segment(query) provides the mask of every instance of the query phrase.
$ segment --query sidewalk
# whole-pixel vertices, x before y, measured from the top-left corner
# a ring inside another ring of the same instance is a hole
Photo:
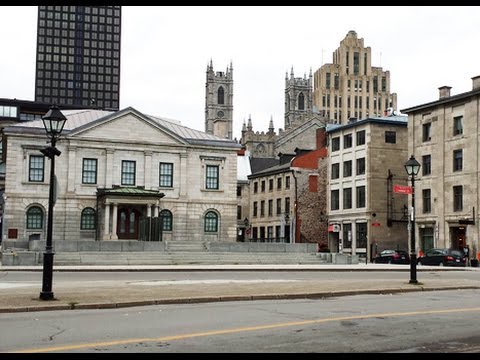
[[[184,265],[160,266],[54,266],[53,283],[54,301],[43,301],[38,299],[42,283],[9,283],[0,281],[0,313],[56,310],[117,308],[160,304],[191,303],[225,301],[335,297],[356,294],[371,294],[460,289],[480,289],[480,268],[458,268],[421,266],[417,267],[419,284],[409,284],[409,265],[359,264],[355,265]],[[235,280],[216,281],[123,281],[121,275],[114,281],[55,282],[55,273],[60,271],[236,271],[405,271],[405,280],[373,279],[366,277],[361,280],[344,280],[260,281],[256,279],[239,281]],[[477,271],[479,276],[477,281],[467,280],[459,280],[452,284],[450,280],[439,277],[422,282],[421,275],[422,271]],[[42,266],[15,267],[0,267],[0,274],[12,271],[42,271]]]

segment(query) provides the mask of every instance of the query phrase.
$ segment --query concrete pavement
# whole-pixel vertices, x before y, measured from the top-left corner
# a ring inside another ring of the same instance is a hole
[[[41,285],[38,281],[19,283],[4,281],[5,275],[13,271],[29,271],[40,272],[44,269],[40,266],[0,266],[0,313],[57,310],[114,308],[149,305],[229,301],[334,297],[357,294],[374,294],[422,291],[464,289],[480,289],[480,268],[465,268],[417,266],[418,284],[409,284],[409,265],[363,264],[352,265],[277,265],[170,265],[154,266],[150,265],[126,266],[54,266],[53,283],[54,300],[47,301],[39,300]],[[368,271],[405,271],[405,280],[377,279],[365,278],[361,280],[325,280],[273,281],[254,279],[249,280],[197,281],[124,281],[120,274],[115,281],[55,282],[55,271],[114,271],[118,272],[133,271],[157,271],[161,272],[182,271],[186,272],[201,271]],[[473,271],[479,273],[477,280],[460,279],[453,284],[440,276],[422,282],[422,271]]]

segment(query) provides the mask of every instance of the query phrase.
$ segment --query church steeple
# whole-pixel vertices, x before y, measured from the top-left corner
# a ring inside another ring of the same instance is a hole
[[[268,129],[270,133],[274,132],[273,116],[272,115],[269,123],[269,127]]]
[[[206,92],[205,99],[205,132],[223,138],[232,139],[233,133],[233,67],[232,62],[226,67],[226,71],[219,71],[215,73],[213,69],[213,61],[210,59],[210,63],[207,67]]]

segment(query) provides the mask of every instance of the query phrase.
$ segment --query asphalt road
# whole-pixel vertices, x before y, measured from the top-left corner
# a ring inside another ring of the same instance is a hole
[[[474,352],[480,348],[478,325],[480,319],[479,290],[429,291],[375,295],[361,295],[312,299],[200,303],[196,304],[176,304],[118,309],[108,309],[0,314],[0,351],[9,352],[128,353],[272,353],[357,353],[384,352],[405,353],[424,352]]]

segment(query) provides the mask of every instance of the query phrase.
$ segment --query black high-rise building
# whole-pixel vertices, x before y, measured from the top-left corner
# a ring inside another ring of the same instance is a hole
[[[121,17],[121,6],[38,6],[38,13],[35,100],[39,102],[68,106],[89,107],[110,110],[119,110],[120,80]]]

